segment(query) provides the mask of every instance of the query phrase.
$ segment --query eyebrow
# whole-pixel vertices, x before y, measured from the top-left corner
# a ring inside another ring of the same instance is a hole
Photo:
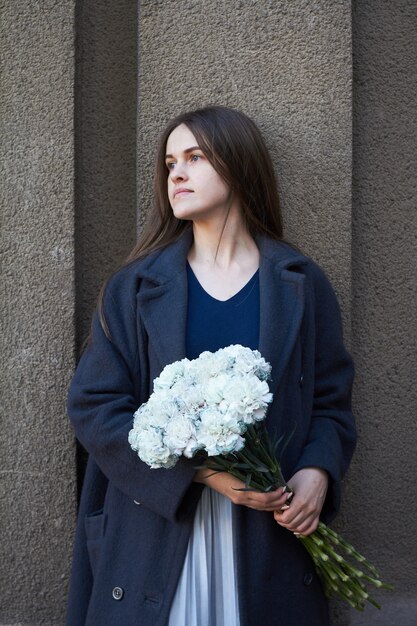
[[[186,155],[187,154],[196,150],[198,150],[202,151],[200,147],[198,146],[193,146],[189,148],[188,148],[183,151]],[[171,154],[166,154],[164,159],[173,158],[175,157]]]

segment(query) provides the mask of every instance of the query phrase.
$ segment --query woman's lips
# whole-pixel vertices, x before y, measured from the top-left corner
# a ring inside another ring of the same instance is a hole
[[[194,192],[192,190],[184,188],[178,188],[180,189],[176,189],[174,193],[174,197],[185,195],[187,195]]]

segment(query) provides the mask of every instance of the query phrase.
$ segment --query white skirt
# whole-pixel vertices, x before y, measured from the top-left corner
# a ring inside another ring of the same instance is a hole
[[[236,571],[233,546],[232,505],[231,501],[217,492],[205,487],[198,505],[183,567],[171,609],[168,626],[239,626],[239,615]]]

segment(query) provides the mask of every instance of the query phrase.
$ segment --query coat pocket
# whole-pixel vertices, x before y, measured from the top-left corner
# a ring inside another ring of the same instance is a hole
[[[104,537],[106,515],[103,512],[103,508],[85,516],[85,521],[86,542],[92,573],[94,577],[98,564],[101,552],[101,549]]]

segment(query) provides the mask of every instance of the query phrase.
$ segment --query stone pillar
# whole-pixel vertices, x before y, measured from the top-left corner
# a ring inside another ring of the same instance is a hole
[[[351,2],[314,2],[277,0],[273,2],[254,0],[190,0],[159,2],[152,0],[141,0],[139,18],[139,104],[138,144],[139,186],[138,190],[139,222],[143,218],[151,193],[151,173],[158,134],[168,120],[184,110],[212,104],[222,104],[242,109],[256,120],[265,136],[276,166],[287,238],[309,254],[322,265],[332,279],[342,305],[346,339],[350,338],[351,303],[352,155],[352,111]],[[340,530],[347,530],[351,517],[352,503],[346,500],[337,525]],[[343,626],[348,622],[347,609],[337,604],[332,608],[334,625]]]
[[[351,3],[307,2],[261,2],[254,0],[156,2],[152,0],[142,0],[140,4],[139,27],[139,130],[138,137],[139,203],[143,214],[149,204],[151,189],[151,171],[157,137],[167,120],[184,110],[212,104],[222,104],[242,109],[256,120],[263,131],[275,161],[283,208],[287,238],[307,251],[328,270],[343,302],[348,331],[350,292],[351,196]]]
[[[381,600],[382,610],[359,614],[352,612],[351,623],[359,626],[414,626],[417,622],[416,460],[417,424],[417,280],[416,276],[417,262],[417,124],[416,105],[417,99],[416,40],[417,4],[412,0],[394,2],[355,2],[353,16],[354,40],[354,92],[353,301],[353,345],[357,369],[355,401],[360,437],[357,452],[350,476],[352,511],[349,522],[356,544],[364,549],[387,579],[395,585],[395,591],[375,594]]]
[[[351,2],[240,0],[141,0],[138,22],[136,3],[125,0],[15,2],[4,0],[2,10],[0,122],[2,126],[2,290],[0,294],[3,367],[1,381],[0,495],[1,499],[0,626],[63,625],[76,505],[76,449],[65,411],[66,390],[84,339],[100,284],[129,250],[135,239],[136,214],[140,225],[149,206],[152,168],[157,135],[168,119],[181,111],[214,103],[239,107],[255,119],[263,131],[276,165],[287,237],[321,263],[330,276],[341,301],[345,327],[357,364],[355,404],[360,437],[337,524],[398,588],[396,594],[377,594],[384,606],[380,613],[370,607],[363,615],[334,605],[333,626],[414,624],[417,608],[415,592],[417,549],[414,533],[416,408],[416,266],[415,155],[417,151],[415,44],[416,2],[354,3],[353,203],[351,195],[352,163]],[[139,183],[136,210],[136,125]],[[138,80],[136,71],[137,41],[140,61]]]
[[[66,391],[90,323],[91,314],[102,282],[130,250],[136,238],[136,195],[135,190],[137,5],[127,0],[80,3],[48,2],[2,3],[2,52],[3,80],[1,101],[3,206],[2,247],[4,281],[1,299],[3,331],[2,428],[0,467],[2,557],[0,561],[0,625],[63,625],[77,500],[77,464],[79,483],[82,477],[82,465],[77,459],[75,441],[65,411]]]
[[[2,224],[1,228],[2,268],[1,296],[2,340],[0,471],[1,524],[0,593],[0,625],[63,624],[76,504],[75,444],[65,411],[66,390],[74,365],[74,126],[74,2],[51,0],[36,2],[7,0],[1,4],[2,39],[1,44],[2,82],[1,98]]]

